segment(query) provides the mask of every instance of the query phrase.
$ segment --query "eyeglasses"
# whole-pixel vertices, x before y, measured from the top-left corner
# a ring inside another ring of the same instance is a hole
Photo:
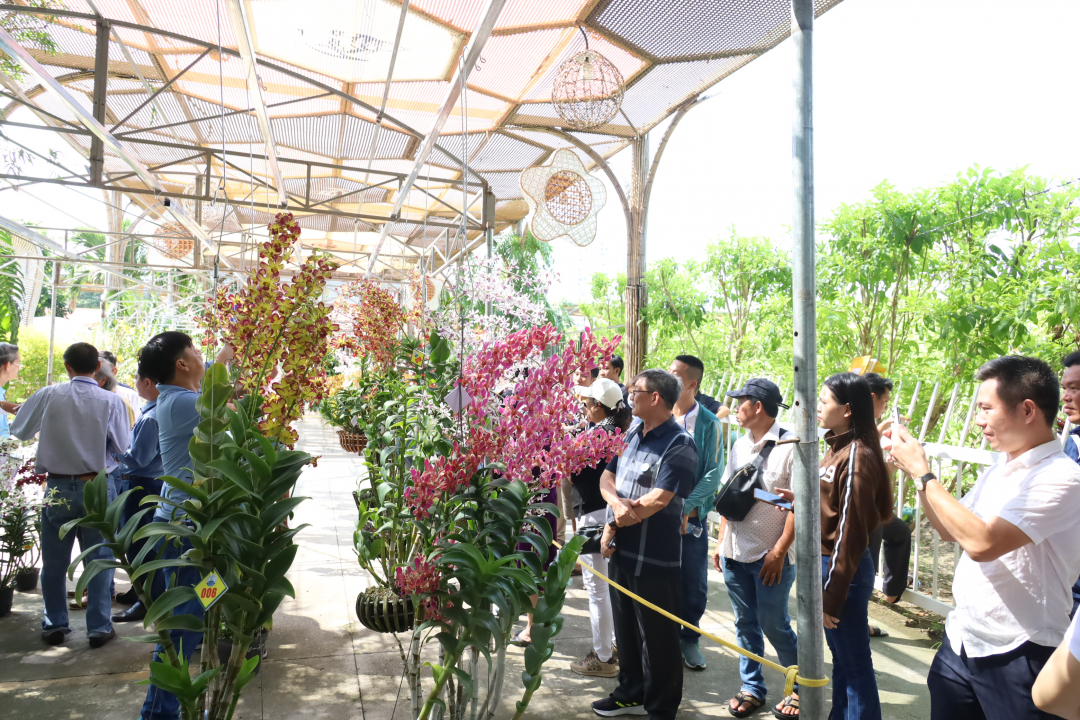
[[[628,396],[632,396],[636,394],[643,393],[648,393],[651,391],[634,389],[629,389],[627,392]]]

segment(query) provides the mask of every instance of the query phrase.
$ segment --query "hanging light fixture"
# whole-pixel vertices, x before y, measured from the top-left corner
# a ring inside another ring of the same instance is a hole
[[[561,64],[556,73],[552,93],[552,101],[558,114],[567,126],[576,129],[590,129],[606,124],[619,112],[623,98],[623,78],[618,68],[600,53],[589,49],[587,33],[579,27],[585,39],[586,49]]]

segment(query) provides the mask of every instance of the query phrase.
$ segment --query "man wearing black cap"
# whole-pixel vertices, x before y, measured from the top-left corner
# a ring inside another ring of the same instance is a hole
[[[712,556],[714,567],[723,574],[735,617],[737,641],[740,647],[759,655],[764,653],[764,636],[768,637],[784,666],[797,663],[796,634],[791,630],[788,599],[794,576],[794,518],[792,513],[782,513],[766,503],[758,502],[741,521],[722,519],[719,543]],[[756,378],[748,381],[744,387],[729,393],[739,426],[747,431],[732,447],[722,485],[763,453],[767,457],[757,477],[760,487],[769,493],[791,488],[793,445],[774,445],[786,433],[776,420],[783,399],[777,386],[769,380]],[[766,700],[766,688],[760,664],[743,657],[740,661],[741,691],[730,701],[729,710],[734,717],[745,717],[754,713]]]

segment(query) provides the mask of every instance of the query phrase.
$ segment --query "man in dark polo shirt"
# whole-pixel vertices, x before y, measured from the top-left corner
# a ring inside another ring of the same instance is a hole
[[[633,413],[640,421],[629,430],[623,455],[612,460],[601,478],[601,491],[610,508],[601,547],[604,555],[615,559],[609,566],[613,580],[639,596],[677,616],[680,612],[682,525],[684,502],[693,489],[697,470],[697,453],[693,439],[671,416],[682,389],[678,378],[665,370],[645,370],[628,385],[628,393]],[[610,696],[592,703],[593,711],[599,716],[647,715],[654,720],[674,719],[681,701],[683,668],[679,625],[618,591],[611,592],[616,640],[620,655],[619,685]]]

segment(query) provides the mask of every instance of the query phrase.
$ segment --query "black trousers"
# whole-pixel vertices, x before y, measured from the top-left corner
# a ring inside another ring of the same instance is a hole
[[[945,635],[929,672],[927,682],[931,696],[931,720],[1051,720],[1057,717],[1037,709],[1032,700],[1032,686],[1038,674],[1055,649],[1028,642],[1007,653],[979,658],[969,658],[963,648],[960,657],[952,650],[949,637]]]
[[[683,667],[680,637],[680,625],[612,588],[611,593],[615,636],[620,658],[619,685],[611,695],[618,702],[642,702],[651,720],[671,720],[676,716],[682,697]],[[681,579],[679,570],[660,573],[645,571],[639,577],[623,568],[616,555],[609,567],[613,580],[639,596],[677,616],[681,613],[680,593]]]
[[[884,544],[884,560],[883,593],[887,596],[900,596],[907,587],[912,532],[909,525],[900,518],[894,515],[892,519],[879,525],[869,538],[869,547],[874,565],[875,574],[880,571],[879,564],[880,549]]]

